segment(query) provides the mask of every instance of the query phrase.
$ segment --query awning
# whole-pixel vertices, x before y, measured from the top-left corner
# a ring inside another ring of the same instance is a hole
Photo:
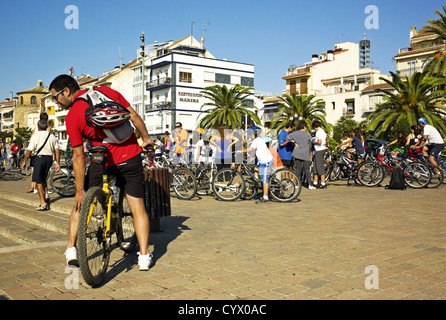
[[[282,106],[280,104],[276,104],[274,105],[269,105],[265,106],[260,110],[269,110],[276,109]]]

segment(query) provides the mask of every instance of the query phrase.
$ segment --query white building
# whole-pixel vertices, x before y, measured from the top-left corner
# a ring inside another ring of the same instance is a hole
[[[205,49],[203,41],[199,42],[191,36],[175,41],[145,47],[145,51],[147,55],[144,66],[144,85],[142,82],[141,63],[133,68],[134,72],[133,83],[133,107],[141,113],[141,100],[144,93],[144,118],[149,134],[154,135],[162,134],[166,131],[173,131],[176,122],[181,122],[184,128],[190,132],[197,128],[200,120],[203,116],[201,108],[206,101],[201,92],[205,87],[215,85],[225,85],[229,87],[237,84],[248,87],[254,87],[254,69],[253,65],[217,59]]]
[[[322,99],[321,105],[325,106],[327,122],[334,124],[341,116],[346,115],[359,122],[375,109],[375,103],[378,99],[370,97],[371,91],[363,92],[363,89],[383,82],[379,78],[388,76],[381,74],[379,69],[370,67],[370,42],[363,39],[360,43],[346,42],[335,44],[334,50],[328,50],[319,54],[312,55],[312,60],[298,67],[290,67],[286,75],[282,79],[286,80],[286,89],[283,93],[294,94],[316,95],[315,100]],[[277,109],[273,107],[277,105],[277,99],[268,99],[264,106],[265,114],[263,118],[267,127],[270,123],[270,119]]]

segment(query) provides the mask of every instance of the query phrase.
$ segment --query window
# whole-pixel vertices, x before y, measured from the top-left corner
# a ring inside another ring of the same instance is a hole
[[[347,105],[347,112],[345,113],[350,114],[355,114],[355,103],[354,99],[346,99],[345,102]]]
[[[180,77],[179,81],[182,82],[192,83],[192,73],[188,72],[181,72],[180,70]]]
[[[241,86],[250,87],[254,87],[254,78],[246,77],[241,77]]]
[[[231,80],[231,76],[226,74],[217,74],[219,73],[215,74],[215,82],[218,83],[226,84],[230,84]]]
[[[408,63],[408,72],[407,76],[409,77],[412,76],[415,71],[416,67],[416,61],[411,61],[409,62]]]
[[[335,110],[335,107],[336,105],[334,101],[332,103],[332,109]]]
[[[32,96],[30,100],[30,103],[33,104],[37,104],[37,100],[36,96]]]

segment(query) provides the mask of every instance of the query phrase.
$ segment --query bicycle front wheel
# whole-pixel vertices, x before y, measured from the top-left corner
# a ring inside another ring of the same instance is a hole
[[[378,185],[383,181],[384,177],[384,171],[382,167],[376,163],[374,162],[365,162],[361,164],[360,164],[358,168],[357,169],[357,177],[360,183],[365,186],[372,187]]]
[[[422,188],[427,187],[431,179],[431,175],[430,170],[428,166],[420,162],[412,162],[405,165],[404,170],[405,180],[407,185],[412,188]]]
[[[106,196],[103,190],[99,187],[92,187],[87,192],[81,207],[78,227],[79,231],[77,243],[78,251],[78,259],[82,275],[86,283],[93,287],[100,285],[103,281],[108,264],[110,255],[110,250],[109,243],[105,236],[106,232],[107,209],[106,200]]]
[[[118,207],[117,236],[119,245],[121,250],[128,253],[134,251],[136,246],[137,240],[134,227],[133,217],[129,207],[124,193],[122,191],[119,198]]]
[[[66,168],[62,168],[57,172],[54,170],[51,171],[49,179],[50,185],[55,192],[61,196],[66,197],[74,197],[76,189],[75,184],[75,180],[74,173],[68,171],[71,169]]]
[[[444,183],[444,175],[440,168],[438,166],[434,166],[434,165],[430,163],[426,163],[427,166],[429,167],[431,175],[431,179],[428,185],[429,188],[434,188],[438,187],[442,184]]]
[[[245,184],[243,176],[237,171],[234,169],[226,168],[218,171],[215,176],[212,185],[213,192],[217,199],[224,201],[235,201],[241,197],[245,190]]]
[[[176,169],[172,172],[172,186],[178,198],[185,200],[189,200],[193,198],[196,194],[197,190],[197,184],[196,179],[194,175],[191,170],[186,168],[181,167]]]
[[[295,200],[299,196],[301,192],[302,186],[301,182],[294,172],[288,169],[280,169],[273,172],[270,177],[269,188],[271,197],[275,200],[281,202],[289,202]]]

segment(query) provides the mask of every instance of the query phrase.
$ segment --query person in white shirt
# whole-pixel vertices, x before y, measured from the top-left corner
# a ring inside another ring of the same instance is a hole
[[[324,189],[326,188],[325,179],[325,158],[324,160],[326,149],[326,140],[327,136],[325,131],[321,127],[321,123],[317,120],[312,123],[312,127],[316,130],[315,136],[312,140],[314,147],[315,151],[314,156],[314,160],[313,158],[315,172],[313,182],[314,186],[318,186],[319,176],[320,178],[320,188]]]
[[[423,154],[429,155],[429,162],[437,167],[438,165],[435,159],[438,155],[443,149],[445,145],[442,137],[438,130],[434,127],[430,125],[425,118],[419,118],[418,123],[423,130],[423,138],[419,146],[423,150]]]
[[[255,151],[255,154],[258,161],[259,170],[259,174],[261,178],[263,185],[263,198],[255,203],[257,204],[264,203],[269,203],[269,196],[268,198],[269,190],[269,176],[271,167],[273,163],[273,157],[266,144],[263,138],[260,137],[261,129],[255,130],[247,130],[250,134],[251,139],[254,139],[249,147],[245,149],[242,149],[242,152],[250,152]]]
[[[21,168],[23,170],[26,163],[32,152],[36,152],[34,159],[34,168],[32,176],[32,181],[36,183],[41,205],[35,210],[40,211],[50,210],[49,205],[50,200],[48,196],[47,177],[53,162],[53,152],[56,156],[56,164],[55,171],[58,172],[60,168],[60,157],[58,141],[52,133],[47,131],[47,120],[39,120],[38,125],[38,132],[31,137]]]

